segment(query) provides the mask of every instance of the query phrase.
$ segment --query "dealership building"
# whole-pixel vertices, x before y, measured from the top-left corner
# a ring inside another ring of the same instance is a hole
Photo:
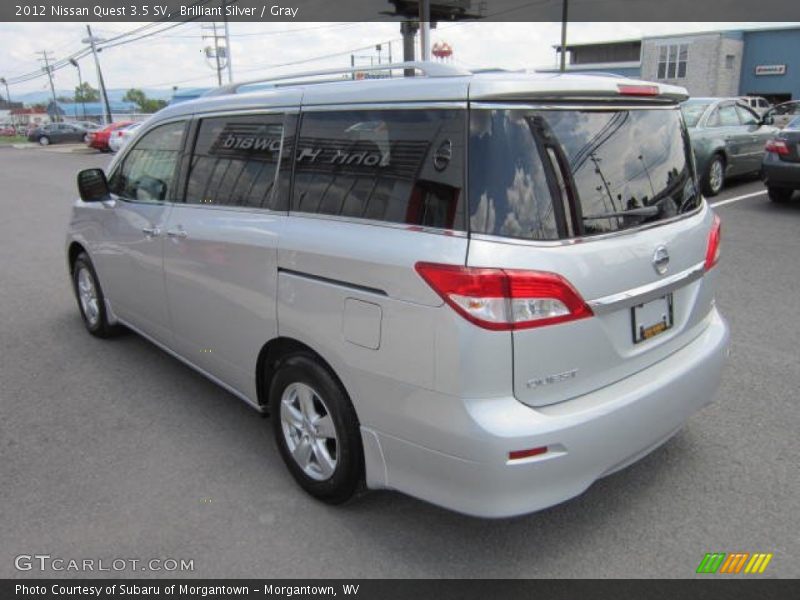
[[[714,31],[678,35],[645,37],[641,39],[566,45],[568,72],[611,73],[686,87],[691,95],[716,97],[749,95],[762,96],[774,103],[800,98],[800,26]],[[561,57],[562,46],[556,46],[557,59]]]

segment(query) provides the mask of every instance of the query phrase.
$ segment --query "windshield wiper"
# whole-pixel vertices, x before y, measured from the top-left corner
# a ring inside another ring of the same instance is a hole
[[[618,217],[633,216],[653,217],[658,215],[660,210],[658,206],[648,206],[619,211],[613,211],[590,215],[583,215],[583,220],[595,220]]]

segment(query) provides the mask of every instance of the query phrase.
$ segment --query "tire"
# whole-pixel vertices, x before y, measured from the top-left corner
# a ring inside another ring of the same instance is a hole
[[[364,476],[364,462],[359,423],[354,409],[345,391],[332,373],[311,354],[297,353],[286,358],[279,364],[270,388],[270,412],[276,441],[281,455],[292,476],[305,491],[314,497],[329,504],[340,504],[354,496],[361,488]]]
[[[716,196],[723,189],[725,181],[725,158],[720,154],[715,154],[712,158],[707,167],[703,179],[703,192],[705,196],[710,197]]]
[[[88,144],[90,141],[90,134],[86,133],[83,137],[83,143]]]
[[[50,143],[50,139],[46,136],[41,136],[38,138],[38,142],[40,146],[48,146]]]
[[[96,337],[105,338],[112,337],[125,331],[122,326],[109,324],[105,307],[105,299],[95,270],[91,261],[86,253],[80,253],[72,266],[72,279],[79,310],[85,326],[88,332]]]
[[[791,200],[794,190],[792,189],[784,188],[768,187],[768,195],[771,201],[777,203],[785,203]]]

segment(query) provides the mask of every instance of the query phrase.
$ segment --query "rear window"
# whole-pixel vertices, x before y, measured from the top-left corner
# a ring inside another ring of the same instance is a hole
[[[471,111],[469,161],[469,217],[471,232],[533,240],[554,240],[610,233],[660,221],[694,210],[701,202],[693,172],[688,138],[677,110],[660,109],[546,110],[513,109],[503,110],[480,109]]]

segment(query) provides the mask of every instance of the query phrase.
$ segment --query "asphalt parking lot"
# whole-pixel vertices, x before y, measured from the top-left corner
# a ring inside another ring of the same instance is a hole
[[[789,205],[770,204],[759,181],[738,181],[716,198],[724,227],[718,304],[732,327],[731,356],[714,403],[692,419],[673,440],[634,466],[600,481],[580,497],[538,514],[494,522],[465,517],[392,492],[374,492],[340,508],[314,502],[295,485],[278,456],[268,422],[240,401],[134,334],[106,342],[91,337],[83,330],[66,272],[63,241],[78,169],[107,164],[108,155],[0,147],[0,235],[3,251],[0,282],[0,577],[79,576],[75,573],[15,570],[14,557],[21,554],[46,554],[67,559],[166,558],[194,560],[194,570],[169,576],[218,577],[691,577],[706,552],[774,552],[766,576],[800,577],[800,446],[797,435],[800,418],[800,321],[796,317],[800,287],[800,199]],[[164,576],[165,572],[124,572],[93,575]]]

